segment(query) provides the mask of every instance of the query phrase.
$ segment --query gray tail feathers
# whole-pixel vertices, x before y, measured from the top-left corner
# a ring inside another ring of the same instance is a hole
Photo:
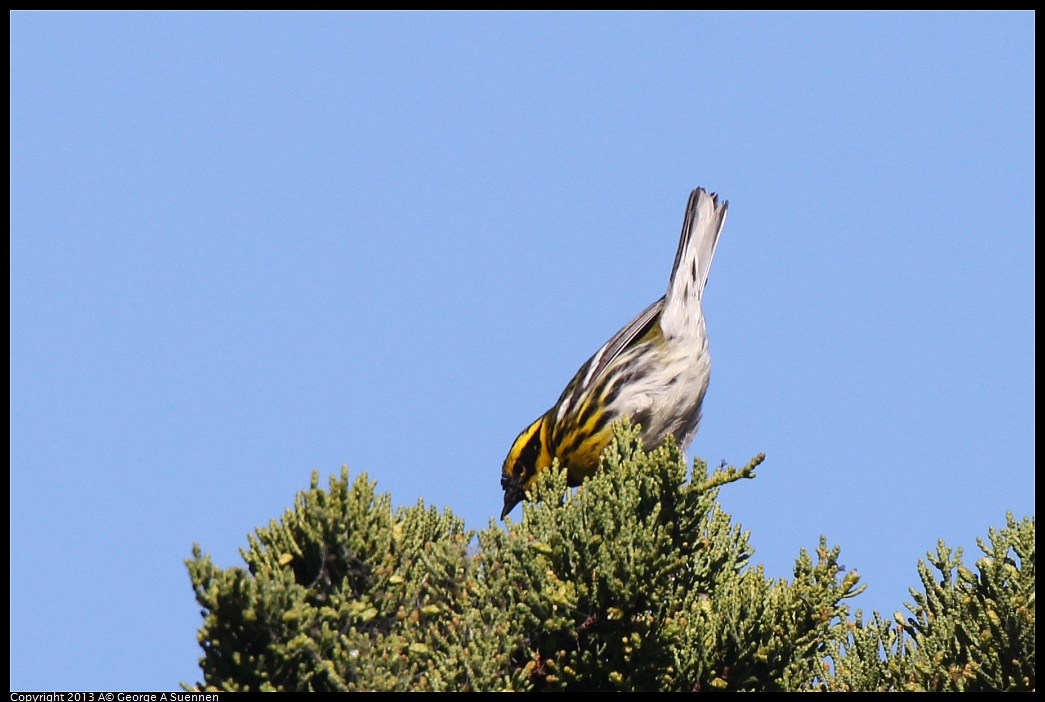
[[[699,314],[699,306],[714,254],[726,217],[728,202],[719,200],[717,194],[709,194],[702,188],[698,188],[690,193],[677,251],[665,300],[662,322],[666,332],[679,331],[693,322]]]
[[[725,221],[728,205],[727,201],[720,202],[717,194],[713,193],[709,195],[703,188],[697,188],[690,194],[668,289],[666,304],[670,304],[672,297],[682,295],[686,297],[693,294],[699,299],[706,284],[711,264],[721,231]],[[695,284],[695,290],[690,290],[687,296],[682,290],[691,282]]]

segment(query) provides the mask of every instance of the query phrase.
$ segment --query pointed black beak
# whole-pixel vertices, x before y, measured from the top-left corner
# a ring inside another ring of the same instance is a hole
[[[507,474],[503,474],[501,480],[501,485],[504,490],[504,506],[499,519],[503,521],[506,517],[518,503],[524,499],[525,495],[525,491],[520,484],[514,477]]]

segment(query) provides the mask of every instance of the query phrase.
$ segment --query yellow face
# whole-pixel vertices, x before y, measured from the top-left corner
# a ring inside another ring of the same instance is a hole
[[[547,414],[532,422],[515,440],[503,465],[502,472],[501,485],[505,492],[502,519],[524,498],[526,490],[530,488],[539,470],[547,469],[552,463],[552,454],[549,445],[549,421]]]

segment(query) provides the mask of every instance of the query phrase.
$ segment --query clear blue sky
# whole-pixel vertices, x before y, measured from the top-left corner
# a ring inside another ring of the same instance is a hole
[[[823,533],[870,587],[854,604],[892,615],[917,582],[916,561],[941,538],[976,558],[975,536],[1035,510],[1034,15],[1027,13],[925,14],[314,14],[11,14],[11,687],[17,689],[165,689],[200,679],[195,635],[201,619],[183,562],[196,541],[222,566],[237,565],[249,532],[282,514],[315,471],[367,473],[398,503],[448,506],[475,529],[500,511],[499,467],[516,433],[553,403],[578,366],[624,323],[665,290],[688,192],[697,185],[719,192],[731,205],[704,299],[714,366],[701,429],[688,453],[740,465],[762,450],[769,456],[757,479],[724,490],[722,504],[746,529],[770,576],[789,577],[800,548],[814,549]]]

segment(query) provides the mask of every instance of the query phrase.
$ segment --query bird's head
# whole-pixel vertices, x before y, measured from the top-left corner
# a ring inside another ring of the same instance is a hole
[[[501,486],[504,491],[504,505],[501,515],[502,521],[525,496],[526,491],[532,486],[539,470],[548,468],[553,460],[549,445],[549,418],[547,414],[532,423],[520,433],[513,444],[502,466]]]

